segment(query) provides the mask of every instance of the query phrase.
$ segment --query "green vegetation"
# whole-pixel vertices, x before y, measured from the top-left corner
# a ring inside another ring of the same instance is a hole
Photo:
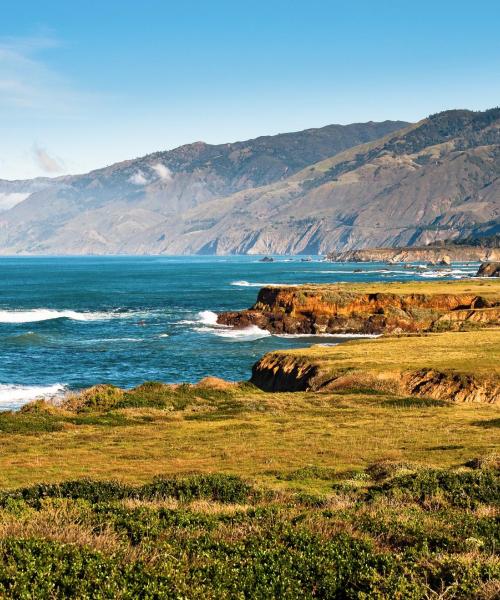
[[[500,302],[500,281],[496,280],[472,279],[463,280],[442,281],[438,280],[424,281],[358,283],[340,284],[305,284],[289,290],[299,289],[302,294],[316,296],[321,295],[334,301],[336,296],[340,291],[344,294],[352,294],[352,297],[360,293],[413,294],[425,295],[440,294],[464,294],[473,296],[477,295],[494,302]]]
[[[496,554],[500,541],[500,456],[498,452],[499,409],[497,404],[452,402],[362,386],[355,377],[350,386],[320,392],[266,393],[250,384],[208,379],[196,385],[169,385],[151,381],[128,391],[104,384],[67,397],[59,406],[38,400],[19,411],[0,414],[0,598],[13,599],[245,599],[463,599],[494,600],[500,595],[500,562]],[[330,348],[320,346],[286,353],[344,372],[385,372],[426,367],[447,370],[468,383],[467,372],[496,377],[499,352],[498,329],[476,332],[433,334],[353,342]]]
[[[490,454],[498,441],[498,405],[459,403],[404,396],[377,390],[345,389],[322,392],[268,394],[249,384],[227,384],[212,381],[196,385],[171,386],[152,382],[128,391],[113,394],[114,405],[102,388],[87,391],[78,398],[71,397],[67,406],[55,407],[39,401],[18,412],[0,412],[0,489],[88,477],[100,479],[117,479],[124,483],[144,483],[166,473],[173,474],[225,472],[251,479],[266,487],[295,489],[308,493],[326,493],[328,485],[323,478],[287,477],[289,473],[312,466],[339,474],[364,468],[376,461],[388,459],[410,463],[417,462],[432,466],[457,466],[478,456]],[[375,360],[368,342],[361,342],[363,360]],[[347,353],[348,345],[332,348],[312,348],[314,352],[337,350]],[[374,340],[373,346],[394,340]],[[401,339],[411,343],[424,337]],[[105,398],[103,405],[99,407],[99,398]]]
[[[479,331],[420,334],[403,337],[385,337],[375,340],[353,340],[334,347],[313,346],[305,348],[274,353],[306,360],[321,367],[322,371],[331,373],[357,371],[365,374],[387,372],[398,372],[429,368],[445,372],[492,376],[498,376],[498,365],[500,354],[500,329],[492,328]]]
[[[492,554],[499,539],[497,512],[499,472],[488,468],[453,471],[418,469],[409,475],[391,477],[387,463],[382,476],[376,465],[339,484],[330,479],[330,494],[317,496],[260,490],[239,478],[219,474],[166,479],[137,487],[106,481],[83,480],[48,486],[41,485],[3,494],[0,500],[0,595],[4,598],[263,598],[393,598],[424,599],[436,597],[464,598],[494,598],[499,591],[500,563]],[[335,476],[321,470],[308,470],[307,477]]]

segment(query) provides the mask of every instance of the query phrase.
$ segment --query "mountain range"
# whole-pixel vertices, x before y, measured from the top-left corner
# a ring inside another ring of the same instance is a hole
[[[200,142],[130,160],[81,175],[18,181],[0,181],[0,254],[179,254],[280,253],[313,254],[371,246],[423,245],[439,240],[495,234],[499,228],[500,194],[500,108],[480,112],[455,110],[439,113],[414,124],[398,121],[337,125],[219,145]]]

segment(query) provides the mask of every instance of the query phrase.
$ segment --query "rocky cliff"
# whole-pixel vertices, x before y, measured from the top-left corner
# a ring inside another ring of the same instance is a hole
[[[254,365],[251,382],[267,391],[338,391],[346,390],[381,394],[386,393],[433,399],[439,401],[499,403],[500,399],[500,376],[495,365],[500,349],[500,332],[495,329],[486,332],[444,333],[414,337],[386,338],[375,340],[359,340],[333,347],[314,346],[309,349],[275,352],[266,355]]]
[[[242,328],[254,325],[277,334],[333,334],[337,333],[372,334],[454,330],[500,323],[500,288],[493,294],[484,295],[479,287],[461,286],[461,291],[454,293],[425,293],[425,284],[419,285],[423,292],[395,293],[390,286],[382,284],[365,292],[362,286],[330,285],[287,287],[265,287],[260,290],[256,303],[248,310],[221,313],[218,317],[219,324]]]
[[[402,262],[407,263],[414,262],[433,263],[438,264],[446,257],[455,262],[466,262],[470,261],[477,262],[500,260],[500,248],[485,248],[477,246],[451,246],[438,246],[383,248],[371,248],[351,250],[329,253],[328,260],[339,262],[386,262],[393,263]]]

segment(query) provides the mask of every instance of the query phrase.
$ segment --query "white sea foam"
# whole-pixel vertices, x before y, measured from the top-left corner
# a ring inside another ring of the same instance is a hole
[[[253,282],[249,282],[245,280],[237,280],[230,283],[230,285],[240,287],[257,287],[259,288],[272,286],[279,287],[293,287],[297,284],[272,283]]]
[[[207,310],[203,311],[198,312],[198,322],[199,322],[206,325],[216,326],[217,324],[217,320],[218,316],[215,312]]]
[[[349,333],[324,333],[314,334],[275,334],[276,337],[285,338],[340,338],[344,339],[355,338],[377,338],[381,336],[381,334],[371,334]]]
[[[327,274],[353,274],[360,275],[386,273],[411,274],[411,270],[407,269],[404,270],[400,269],[374,269],[364,268],[360,267],[361,270],[347,270],[343,269],[333,270],[334,269],[325,270],[313,271],[313,273]]]
[[[250,282],[243,280],[237,280],[230,283],[231,286],[244,287],[261,287],[265,285],[260,283],[254,282]]]
[[[53,385],[43,386],[31,386],[0,384],[0,410],[6,410],[18,408],[23,405],[35,399],[52,397],[60,394],[66,389],[64,385],[58,383]]]
[[[71,310],[59,310],[40,308],[29,310],[0,310],[0,323],[26,323],[37,322],[56,319],[65,318],[77,321],[95,321],[130,316],[130,313],[96,312],[79,312]]]
[[[163,334],[159,334],[158,337],[162,338],[166,338],[170,336],[169,335],[168,333],[161,333]]]
[[[226,328],[222,329],[207,327],[197,327],[195,330],[201,333],[209,333],[222,338],[232,341],[252,341],[272,335],[269,331],[261,329],[255,325],[252,325],[242,329],[236,329]]]

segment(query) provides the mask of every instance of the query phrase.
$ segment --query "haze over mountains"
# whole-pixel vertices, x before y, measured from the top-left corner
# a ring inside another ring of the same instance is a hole
[[[318,253],[370,246],[422,245],[437,240],[494,232],[499,228],[500,197],[500,108],[482,112],[459,110],[443,112],[413,124],[396,121],[330,126],[229,144],[211,145],[200,142],[113,165],[84,175],[16,182],[0,181],[0,252],[4,254],[135,254]]]

